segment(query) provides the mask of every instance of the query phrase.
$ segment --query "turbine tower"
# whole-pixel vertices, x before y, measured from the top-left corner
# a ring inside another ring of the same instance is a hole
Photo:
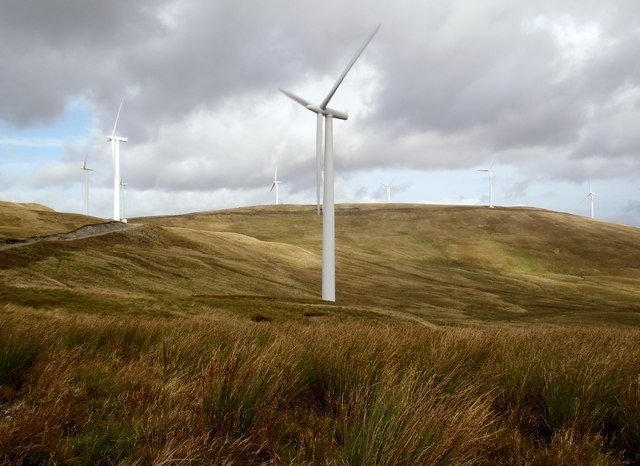
[[[386,192],[387,199],[387,203],[391,203],[391,193],[392,185],[390,184],[386,185],[383,183],[381,183],[384,188]]]
[[[319,105],[314,104],[290,92],[280,89],[282,93],[317,115],[316,134],[316,181],[317,203],[317,214],[320,214],[320,191],[322,160],[323,117],[324,119],[324,166],[323,219],[323,240],[322,279],[322,299],[326,301],[335,301],[335,223],[334,200],[333,149],[333,118],[348,120],[348,114],[328,107],[330,101],[347,74],[379,29],[379,24],[358,50],[341,74],[329,92]]]
[[[121,198],[121,210],[122,220],[126,222],[125,209],[125,195],[124,197],[126,187],[128,186],[128,183],[121,181],[120,180]]]
[[[494,208],[493,201],[493,177],[494,171],[492,168],[493,164],[493,160],[488,169],[480,169],[477,171],[483,172],[487,172],[489,175],[489,189],[490,199],[489,208]]]
[[[85,188],[84,192],[85,202],[85,215],[89,215],[89,172],[94,170],[86,166],[87,162],[88,154],[85,158],[83,166],[80,169],[84,171],[85,183]]]
[[[119,145],[120,142],[127,142],[129,138],[116,136],[117,125],[124,99],[123,96],[118,110],[113,130],[111,135],[107,136],[107,140],[111,142],[113,164],[114,166],[114,213],[113,218],[116,222],[121,220],[120,207],[120,168]]]
[[[275,187],[275,205],[279,205],[279,185],[282,181],[277,180],[277,166],[275,170],[274,180],[270,190],[271,192]]]
[[[589,192],[587,196],[583,199],[583,201],[589,197],[592,199],[590,199],[591,205],[591,218],[594,219],[594,196],[600,196],[600,195],[592,191],[590,181],[589,183]]]

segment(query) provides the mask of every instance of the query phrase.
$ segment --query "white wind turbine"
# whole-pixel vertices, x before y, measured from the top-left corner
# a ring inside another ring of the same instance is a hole
[[[114,214],[113,218],[116,222],[121,220],[120,207],[120,168],[119,145],[120,142],[127,142],[129,138],[116,136],[117,125],[124,99],[123,96],[118,110],[113,130],[111,135],[107,136],[107,140],[111,141],[112,155],[114,167]]]
[[[489,187],[490,201],[489,208],[494,208],[493,201],[493,177],[494,171],[492,168],[493,164],[493,160],[488,169],[480,169],[477,171],[486,172],[489,174]]]
[[[272,192],[275,187],[275,205],[279,205],[279,186],[281,182],[277,178],[277,167],[276,167],[274,176],[274,180],[270,190]]]
[[[386,185],[383,183],[381,183],[384,188],[386,192],[387,199],[387,203],[391,203],[391,189],[393,188],[391,184]]]
[[[80,169],[84,171],[85,183],[85,188],[84,192],[85,202],[85,215],[89,215],[89,172],[94,170],[86,166],[87,162],[88,154],[85,158],[83,166]]]
[[[591,218],[594,219],[594,196],[598,196],[599,197],[600,195],[592,191],[590,181],[589,182],[589,192],[585,198],[584,197],[583,201],[590,197],[591,207]]]
[[[280,89],[281,92],[309,110],[317,114],[316,137],[316,180],[317,202],[317,214],[320,214],[320,190],[322,162],[323,117],[325,121],[324,144],[323,238],[322,281],[322,299],[326,301],[335,301],[335,223],[334,200],[333,149],[333,118],[348,120],[348,113],[326,107],[327,106],[345,77],[379,29],[379,24],[354,55],[329,92],[318,106],[290,92]]]

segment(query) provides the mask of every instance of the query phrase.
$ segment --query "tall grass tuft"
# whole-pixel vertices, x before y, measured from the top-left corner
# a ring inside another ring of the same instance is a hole
[[[278,408],[296,398],[300,390],[298,381],[300,376],[294,371],[294,366],[287,355],[292,348],[285,349],[277,342],[263,346],[245,339],[238,342],[229,349],[225,348],[214,350],[210,364],[204,371],[202,405],[206,427],[211,437],[222,435],[231,438],[237,438],[261,434],[274,424]]]
[[[618,346],[606,349],[607,334],[598,332],[571,332],[571,338],[566,331],[546,332],[546,340],[541,340],[542,335],[513,339],[511,348],[504,348],[496,380],[499,390],[495,405],[498,410],[514,421],[524,434],[545,444],[558,444],[560,438],[564,439],[561,444],[575,449],[578,442],[584,442],[587,450],[595,445],[601,445],[605,451],[614,452],[632,461],[639,459],[639,443],[640,395],[638,373],[631,368],[640,362],[637,353],[629,353]]]
[[[3,332],[0,336],[0,386],[4,385],[12,389],[19,389],[25,380],[26,376],[37,360],[42,348],[38,340],[33,336],[22,334],[6,334]],[[0,391],[0,399],[3,397]]]
[[[425,381],[425,376],[417,370],[402,374],[387,374],[378,388],[364,387],[357,396],[361,401],[343,421],[341,453],[345,463],[350,465],[451,464],[475,464],[484,454],[485,446],[495,435],[493,413],[487,396],[477,398],[472,387],[460,387],[456,394],[446,393],[442,384],[432,379]]]

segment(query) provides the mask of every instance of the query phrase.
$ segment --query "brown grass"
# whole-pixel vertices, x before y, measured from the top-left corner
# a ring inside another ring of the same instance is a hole
[[[20,384],[3,379],[0,424],[0,460],[9,463],[152,463],[187,459],[198,464],[224,463],[455,464],[501,463],[506,464],[621,464],[640,460],[640,383],[637,372],[640,362],[640,334],[637,330],[539,327],[524,329],[500,325],[483,328],[431,329],[400,322],[375,323],[310,320],[282,324],[226,321],[206,322],[196,318],[156,322],[130,316],[125,319],[79,315],[52,315],[21,309],[21,315],[2,314],[2,342],[34,348],[33,364],[20,366]]]
[[[401,315],[439,325],[484,321],[541,322],[596,324],[613,322],[636,326],[640,318],[640,268],[640,230],[558,213],[523,208],[495,209],[468,207],[397,205],[338,206],[337,213],[337,302],[351,314]],[[227,316],[236,315],[253,296],[257,312],[275,321],[264,298],[290,301],[292,310],[325,312],[319,300],[321,273],[321,221],[310,206],[278,206],[135,220],[146,224],[142,228],[78,241],[40,244],[0,252],[0,300],[22,306],[56,307],[55,298],[64,295],[65,308],[98,312],[176,313],[212,309]],[[304,308],[312,303],[320,308]]]
[[[65,232],[74,230],[84,225],[98,223],[100,219],[93,217],[76,214],[56,212],[49,208],[42,205],[30,203],[20,204],[0,201],[0,241],[11,239],[23,239],[33,237]]]
[[[150,219],[139,229],[63,243],[43,243],[0,252],[0,462],[15,464],[168,464],[188,461],[198,464],[631,464],[640,462],[640,333],[638,329],[640,284],[638,230],[540,210],[423,206],[340,206],[337,212],[338,258],[338,303],[319,302],[320,221],[309,207],[280,206]],[[27,236],[40,233],[38,209],[21,227]],[[49,227],[67,230],[67,220],[58,218]]]

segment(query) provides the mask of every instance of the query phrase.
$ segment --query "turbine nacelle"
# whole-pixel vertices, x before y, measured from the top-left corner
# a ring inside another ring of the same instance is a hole
[[[94,169],[87,167],[86,163],[86,159],[84,165],[79,169],[86,171],[94,171]]]
[[[307,105],[306,108],[317,114],[325,116],[331,116],[338,119],[343,120],[348,120],[348,113],[337,110],[330,108],[322,109],[316,105]]]
[[[285,95],[299,104],[311,111],[317,114],[325,116],[325,117],[330,115],[335,118],[342,120],[348,120],[348,113],[327,107],[323,109],[321,106],[312,103],[307,100],[281,88],[279,90]]]
[[[124,142],[128,142],[128,138],[127,137],[123,137],[112,135],[107,135],[106,138],[109,141],[115,141]]]

